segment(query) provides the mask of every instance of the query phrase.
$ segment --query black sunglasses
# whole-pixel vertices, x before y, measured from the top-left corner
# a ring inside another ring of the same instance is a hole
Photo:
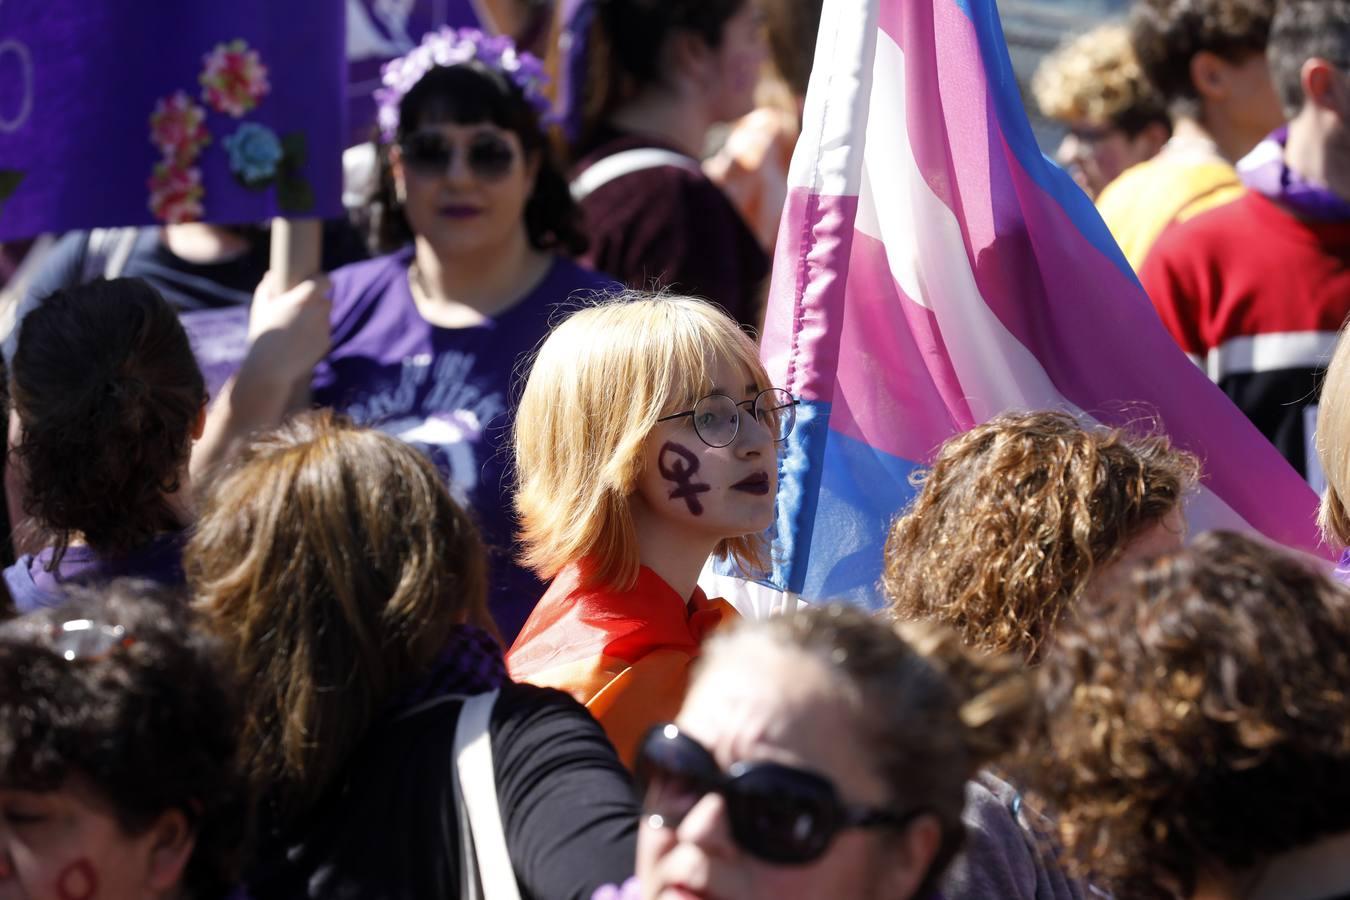
[[[739,762],[723,773],[708,750],[671,723],[651,728],[641,744],[634,772],[645,818],[652,827],[675,828],[706,793],[718,793],[724,798],[732,836],[741,849],[762,860],[779,865],[804,865],[823,855],[838,832],[850,828],[905,828],[921,811],[902,813],[843,803],[831,782],[817,773],[773,763]]]
[[[451,166],[456,155],[465,151],[468,168],[477,178],[487,181],[499,180],[509,173],[516,160],[516,153],[512,145],[502,137],[491,133],[480,133],[470,138],[466,150],[461,149],[461,145],[448,139],[444,134],[434,131],[419,131],[405,137],[400,143],[403,162],[408,169],[422,176],[444,175]]]

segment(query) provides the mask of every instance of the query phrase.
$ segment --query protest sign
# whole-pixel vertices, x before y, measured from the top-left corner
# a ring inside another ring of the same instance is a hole
[[[344,145],[345,20],[343,0],[234,0],[230,3],[110,3],[91,0],[0,0],[0,240],[71,229],[200,221],[222,223],[261,222],[275,216],[325,217],[341,213],[341,150]]]

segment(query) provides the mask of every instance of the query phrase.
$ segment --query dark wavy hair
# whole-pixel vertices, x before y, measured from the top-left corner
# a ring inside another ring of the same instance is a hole
[[[78,535],[101,554],[120,555],[141,546],[159,532],[183,527],[164,496],[180,489],[180,477],[190,453],[192,434],[207,396],[203,377],[176,312],[154,288],[141,279],[102,280],[52,293],[22,320],[9,389],[22,431],[14,450],[27,488],[25,509],[52,538],[58,562],[72,538]]]
[[[1091,612],[1064,623],[1039,674],[1047,715],[1043,729],[1029,741],[1021,770],[1057,812],[1061,835],[1080,868],[1122,900],[1173,897],[1166,884],[1191,897],[1203,864],[1240,873],[1278,854],[1350,830],[1350,592],[1292,553],[1239,533],[1212,532],[1199,537],[1189,549],[1161,557],[1135,572],[1132,585]]]
[[[0,785],[37,792],[59,789],[70,775],[82,775],[110,805],[115,818],[126,834],[143,834],[165,811],[180,810],[194,830],[195,843],[182,880],[188,898],[211,900],[227,896],[237,881],[250,818],[249,794],[238,764],[240,727],[236,683],[215,642],[195,627],[195,617],[180,598],[144,583],[120,581],[98,590],[69,588],[66,606],[41,610],[0,626]],[[125,629],[127,643],[99,656],[67,660],[55,645],[56,627],[76,618]]]
[[[1210,52],[1230,62],[1239,62],[1251,55],[1264,52],[1276,6],[1276,0],[1138,0],[1130,14],[1131,41],[1143,71],[1175,114],[1194,114],[1200,97],[1191,77],[1191,62],[1199,52]]]
[[[588,243],[581,226],[581,214],[540,123],[539,114],[516,85],[500,71],[476,61],[432,68],[403,98],[399,107],[399,123],[395,139],[399,141],[426,125],[445,122],[463,125],[488,123],[516,134],[526,155],[538,160],[538,173],[523,214],[530,243],[538,250],[554,250],[574,257],[585,252]],[[415,237],[396,197],[387,144],[379,143],[380,182],[371,210],[377,252],[389,252],[406,244]]]

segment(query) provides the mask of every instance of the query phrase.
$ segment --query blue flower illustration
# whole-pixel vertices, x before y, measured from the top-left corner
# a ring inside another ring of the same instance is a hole
[[[247,185],[253,186],[268,183],[275,177],[283,155],[282,145],[275,132],[267,127],[252,122],[241,124],[235,132],[224,139],[223,145],[228,153],[232,172]]]

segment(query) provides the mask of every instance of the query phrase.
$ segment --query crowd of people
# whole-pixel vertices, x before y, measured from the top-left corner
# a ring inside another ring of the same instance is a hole
[[[1148,427],[1105,429],[1055,409],[1003,413],[938,447],[887,532],[879,614],[824,599],[771,616],[708,595],[699,582],[713,560],[755,579],[769,572],[782,451],[797,426],[799,400],[769,378],[755,341],[822,5],[802,0],[587,0],[557,5],[547,63],[481,31],[441,29],[385,69],[371,187],[350,220],[327,224],[322,271],[287,289],[268,274],[263,229],[206,224],[82,232],[34,244],[8,291],[6,508],[11,524],[0,635],[0,897],[364,900],[368,898],[1046,900],[1339,900],[1350,893],[1350,550],[1338,570],[1247,533],[1187,534],[1185,506],[1202,488],[1205,462]],[[1068,129],[1058,159],[1092,197],[1176,340],[1323,494],[1321,527],[1331,548],[1350,547],[1350,341],[1338,337],[1350,307],[1350,0],[1138,0],[1128,18],[1072,39],[1045,61],[1032,86],[1044,113]]]

